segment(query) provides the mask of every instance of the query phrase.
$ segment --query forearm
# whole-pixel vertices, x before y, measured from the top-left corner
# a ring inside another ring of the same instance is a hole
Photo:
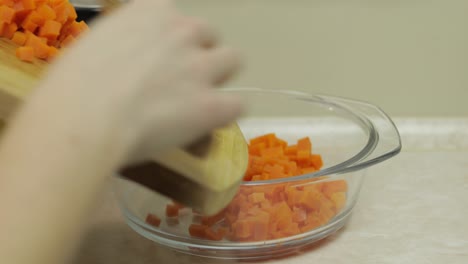
[[[125,149],[120,142],[115,142],[112,138],[116,133],[111,122],[100,118],[100,113],[93,113],[93,107],[86,108],[86,102],[75,102],[80,98],[50,94],[46,91],[34,97],[19,114],[9,130],[4,134],[0,148],[0,206],[3,215],[0,226],[0,255],[6,263],[61,263],[68,255],[78,239],[88,211],[93,203],[93,199],[107,176],[112,173],[125,157]],[[81,103],[83,107],[72,106],[77,103]]]

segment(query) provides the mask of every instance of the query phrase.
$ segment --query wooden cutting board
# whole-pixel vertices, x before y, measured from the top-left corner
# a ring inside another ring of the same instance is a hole
[[[32,63],[26,63],[21,61],[16,58],[15,53],[16,45],[9,40],[0,37],[0,119],[7,120],[11,113],[21,102],[24,97],[27,96],[36,85],[40,79],[41,75],[47,68],[47,63],[40,60],[36,60]]]
[[[233,124],[227,127],[214,132],[211,143],[207,145],[204,155],[192,155],[197,152],[189,149],[176,149],[169,151],[163,155],[155,155],[153,159],[147,162],[122,169],[120,173],[124,178],[138,183],[187,205],[203,213],[213,214],[228,204],[235,194],[244,174],[248,164],[248,153],[247,144],[237,124]],[[13,111],[34,88],[39,83],[42,74],[46,72],[48,63],[37,59],[32,63],[26,63],[17,59],[15,55],[16,46],[10,41],[0,38],[0,119],[8,121]],[[195,144],[199,149],[201,144]]]

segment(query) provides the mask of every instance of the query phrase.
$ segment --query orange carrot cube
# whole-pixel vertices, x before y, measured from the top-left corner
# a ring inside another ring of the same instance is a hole
[[[21,60],[27,62],[32,62],[34,59],[34,51],[32,47],[18,47],[16,50],[16,56]]]
[[[13,34],[12,41],[16,44],[20,46],[23,46],[25,44],[26,40],[26,34],[22,32],[18,31]]]
[[[161,223],[161,219],[160,218],[153,214],[149,213],[146,218],[145,222],[153,226],[158,227],[159,227]]]
[[[0,23],[2,23],[9,24],[13,22],[13,19],[15,15],[15,10],[11,7],[5,5],[1,5],[0,8]]]

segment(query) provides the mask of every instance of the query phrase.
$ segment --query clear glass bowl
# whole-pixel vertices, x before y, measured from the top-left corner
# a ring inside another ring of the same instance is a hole
[[[295,177],[265,181],[243,182],[240,188],[239,195],[246,197],[252,193],[261,192],[268,196],[276,190],[292,190],[301,194],[305,190],[319,190],[319,194],[327,203],[316,208],[311,199],[303,201],[313,203],[305,215],[305,221],[298,223],[299,233],[275,226],[266,228],[276,228],[278,235],[265,237],[261,230],[256,230],[253,224],[255,239],[226,239],[215,241],[192,237],[188,231],[190,224],[199,220],[200,216],[188,209],[182,209],[178,218],[164,218],[166,206],[171,200],[123,178],[116,177],[116,192],[122,210],[130,227],[143,236],[155,242],[181,252],[207,257],[227,259],[258,259],[283,255],[297,251],[311,243],[326,237],[344,226],[352,211],[358,197],[366,168],[390,158],[399,153],[401,149],[401,143],[398,131],[391,119],[380,109],[372,104],[348,99],[318,95],[313,95],[296,91],[267,90],[254,88],[223,89],[223,91],[241,96],[247,102],[248,112],[238,123],[247,140],[268,133],[273,133],[292,144],[302,137],[310,137],[313,147],[312,153],[321,154],[324,164],[321,170]],[[160,227],[155,227],[145,222],[148,212],[163,218]],[[325,191],[336,188],[343,188],[338,195]],[[231,209],[237,215],[243,208]],[[225,219],[216,225],[223,226]]]

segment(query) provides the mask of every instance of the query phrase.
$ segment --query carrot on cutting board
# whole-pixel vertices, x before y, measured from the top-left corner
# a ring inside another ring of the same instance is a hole
[[[34,51],[32,47],[20,47],[16,49],[16,56],[21,60],[27,62],[32,62],[34,59]]]
[[[14,24],[14,22],[10,24],[5,24],[3,28],[2,36],[6,38],[11,39],[16,31],[17,31],[18,27],[15,22]]]
[[[47,20],[44,24],[40,29],[38,34],[40,37],[51,38],[55,39],[56,38],[59,36],[62,25],[62,24],[53,20]]]
[[[74,7],[68,0],[0,0],[0,37],[11,39],[17,46],[26,46],[34,50],[34,57],[50,62],[60,54],[59,48],[70,46],[73,43],[84,33],[89,30],[88,25],[83,21],[76,21],[78,16]],[[19,59],[30,62],[29,56],[24,56],[29,53],[31,49],[19,49],[16,53]],[[41,38],[45,45],[35,42],[28,42],[29,34],[33,35]]]
[[[1,5],[0,8],[0,23],[4,24],[8,24],[12,23],[15,15],[15,8],[14,10],[11,6],[5,5]]]
[[[25,44],[26,40],[26,34],[22,32],[18,31],[13,34],[12,41],[16,44],[20,46],[23,46]]]

